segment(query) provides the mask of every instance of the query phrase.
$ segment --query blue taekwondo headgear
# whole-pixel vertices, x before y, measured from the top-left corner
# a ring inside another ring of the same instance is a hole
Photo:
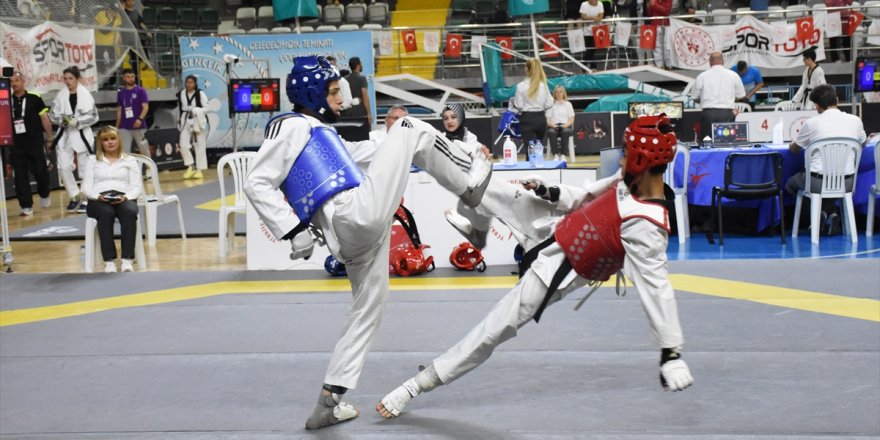
[[[305,107],[320,115],[334,119],[333,111],[327,106],[327,84],[332,81],[338,81],[341,77],[337,69],[323,57],[317,56],[303,56],[294,58],[294,63],[290,73],[287,77],[286,93],[292,103]]]

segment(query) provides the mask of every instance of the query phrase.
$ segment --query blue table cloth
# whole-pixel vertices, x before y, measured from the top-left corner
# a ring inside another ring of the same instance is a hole
[[[791,154],[786,146],[763,145],[757,148],[730,148],[692,149],[689,169],[687,174],[688,190],[688,203],[694,205],[711,206],[713,186],[724,187],[724,167],[726,159],[731,153],[755,153],[771,151],[778,152],[783,156],[783,185],[793,175],[804,170],[804,153]],[[875,145],[868,145],[862,150],[853,197],[856,210],[865,213],[867,204],[869,189],[875,182],[875,165],[873,157]],[[727,200],[723,201],[723,206],[750,207],[757,207],[759,211],[758,231],[762,230],[771,225],[778,223],[778,212],[771,222],[772,205],[769,199],[762,201],[737,201]],[[680,161],[676,166],[675,173],[676,184],[682,181],[683,165]],[[785,205],[793,205],[795,201],[793,196],[785,194],[784,201]],[[767,166],[772,166],[768,159]]]

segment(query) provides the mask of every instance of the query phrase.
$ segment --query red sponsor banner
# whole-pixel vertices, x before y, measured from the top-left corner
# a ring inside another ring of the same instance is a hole
[[[445,56],[449,58],[460,58],[462,50],[463,36],[462,34],[447,34],[445,49]]]
[[[646,50],[652,50],[656,48],[657,29],[657,25],[641,25],[639,30],[640,36],[640,48]]]
[[[503,36],[501,37],[495,37],[495,41],[500,47],[505,49],[512,50],[513,46],[512,37],[508,36]],[[513,57],[512,55],[502,52],[500,55],[502,59],[512,59]]]
[[[596,25],[592,27],[593,38],[594,36],[595,47],[600,49],[607,48],[611,47],[611,41],[610,30],[608,25]]]
[[[809,40],[813,37],[814,29],[814,24],[812,16],[808,16],[795,20],[796,28],[796,39],[799,41],[805,41]]]
[[[558,33],[548,34],[543,35],[543,37],[557,47],[561,47],[560,46],[561,39]],[[559,57],[559,52],[555,49],[546,43],[544,43],[544,51],[546,52],[544,56],[550,58]]]
[[[418,49],[415,30],[403,30],[400,35],[403,40],[404,50],[408,53],[417,51]]]
[[[851,11],[849,16],[847,20],[842,23],[842,30],[845,35],[849,36],[853,35],[866,16],[861,13],[856,11]]]

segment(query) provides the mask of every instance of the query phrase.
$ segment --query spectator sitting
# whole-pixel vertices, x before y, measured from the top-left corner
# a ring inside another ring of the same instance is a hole
[[[572,104],[568,101],[566,89],[562,85],[558,85],[553,89],[554,105],[546,112],[547,124],[547,134],[552,151],[554,155],[554,160],[559,161],[565,155],[564,150],[567,145],[572,134],[572,129],[575,116]]]
[[[138,161],[122,151],[117,129],[107,125],[98,131],[96,138],[96,155],[90,156],[83,180],[83,191],[91,201],[87,208],[87,215],[97,220],[98,235],[105,264],[104,272],[117,272],[115,261],[117,255],[113,233],[115,219],[119,219],[121,232],[122,258],[120,267],[122,272],[133,272],[132,260],[134,260],[138,210],[136,200],[143,192],[140,168]]]
[[[395,104],[390,107],[385,117],[384,126],[370,132],[369,135],[369,139],[379,145],[384,140],[392,126],[397,120],[408,115],[408,111],[403,105]]]
[[[864,144],[866,136],[862,120],[855,116],[842,112],[837,108],[838,100],[834,87],[827,84],[822,84],[813,89],[809,96],[819,114],[805,121],[795,140],[790,143],[790,152],[799,153],[812,143],[823,139],[834,138],[847,138],[857,140],[860,144]],[[823,233],[828,234],[840,234],[840,217],[835,211],[835,199],[822,199],[822,217]],[[808,158],[811,175],[811,192],[821,192],[823,164],[819,153]],[[786,184],[786,191],[794,195],[805,188],[806,176],[806,169],[789,178]],[[850,152],[846,159],[846,176],[844,180],[846,191],[852,191],[855,171],[855,156]]]

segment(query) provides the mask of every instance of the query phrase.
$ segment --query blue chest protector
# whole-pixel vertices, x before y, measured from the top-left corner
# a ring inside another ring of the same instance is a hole
[[[301,228],[307,227],[314,215],[325,202],[338,193],[359,186],[363,179],[363,174],[345,147],[337,133],[330,128],[321,126],[311,129],[310,138],[303,150],[297,158],[280,188],[299,219]],[[296,117],[304,117],[297,113],[288,113],[276,117],[269,121],[267,129],[281,118]]]

